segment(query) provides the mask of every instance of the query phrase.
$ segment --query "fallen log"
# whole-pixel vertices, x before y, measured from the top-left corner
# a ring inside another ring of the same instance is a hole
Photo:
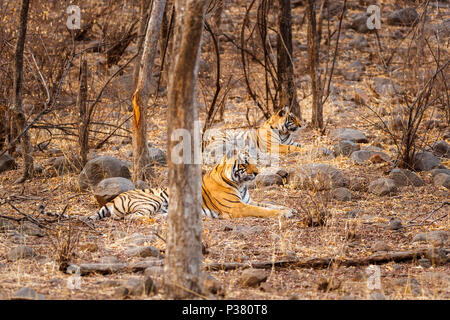
[[[274,261],[251,262],[243,263],[232,262],[226,263],[210,263],[204,265],[204,269],[210,271],[217,271],[221,270],[225,271],[239,269],[251,268],[260,269],[283,268],[309,268],[318,269],[330,267],[331,265],[344,266],[361,266],[375,264],[383,264],[391,262],[404,262],[413,261],[422,257],[426,257],[439,266],[448,262],[447,255],[450,251],[450,249],[438,248],[423,248],[398,252],[384,252],[376,253],[368,257],[363,258],[345,259],[338,259],[329,257],[321,258],[312,258],[304,260],[296,259],[290,259]]]

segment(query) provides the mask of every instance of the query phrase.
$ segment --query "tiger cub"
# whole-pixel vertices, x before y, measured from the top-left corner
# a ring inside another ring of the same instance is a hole
[[[166,190],[157,188],[152,189],[137,189],[128,191],[120,194],[111,201],[106,204],[95,214],[89,217],[89,220],[99,220],[110,216],[116,219],[122,219],[127,215],[131,215],[135,217],[142,216],[149,216],[153,214],[161,212],[163,214],[167,214],[167,209],[169,198]]]
[[[292,134],[296,132],[301,126],[300,121],[289,109],[289,107],[284,107],[263,123],[258,129],[240,130],[222,132],[218,130],[211,130],[205,135],[204,139],[206,144],[205,153],[204,153],[206,162],[213,162],[217,163],[221,156],[234,149],[238,150],[247,149],[253,156],[259,153],[276,153],[284,155],[293,152],[302,150],[299,143],[295,142]]]

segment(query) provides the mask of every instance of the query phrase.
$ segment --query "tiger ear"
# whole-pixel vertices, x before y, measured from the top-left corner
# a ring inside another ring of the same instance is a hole
[[[281,117],[288,113],[289,111],[289,106],[284,106],[283,108],[278,111],[278,115]]]

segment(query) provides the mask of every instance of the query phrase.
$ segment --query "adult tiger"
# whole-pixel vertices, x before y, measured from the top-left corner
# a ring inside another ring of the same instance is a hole
[[[206,146],[204,155],[206,163],[217,163],[223,155],[233,149],[237,150],[248,149],[254,158],[258,153],[286,154],[297,151],[301,151],[300,144],[294,141],[292,134],[298,130],[301,126],[300,121],[289,109],[289,107],[284,107],[267,120],[257,129],[227,131],[223,132],[220,130],[210,130],[205,135],[204,139]]]
[[[250,182],[255,179],[258,172],[256,165],[247,152],[230,152],[230,154],[223,157],[222,161],[214,167],[206,174],[202,178],[202,214],[211,218],[232,218],[253,216],[254,217],[266,217],[279,216],[290,217],[297,211],[285,207],[266,204],[258,204],[251,201],[247,185]],[[167,190],[159,189],[148,189],[144,190],[131,190],[119,195],[100,209],[96,214],[92,215],[89,219],[96,220],[111,216],[114,218],[123,218],[127,215],[139,216],[140,215],[150,215],[160,213],[167,214],[169,198]]]

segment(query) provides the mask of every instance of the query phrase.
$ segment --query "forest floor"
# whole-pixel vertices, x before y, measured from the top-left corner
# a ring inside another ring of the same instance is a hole
[[[318,156],[315,150],[322,147],[332,150],[336,142],[330,133],[335,128],[351,128],[364,131],[369,143],[360,143],[361,147],[375,146],[395,160],[395,147],[389,135],[373,126],[379,119],[356,101],[355,92],[376,110],[385,109],[386,120],[399,105],[393,97],[377,94],[371,85],[374,78],[385,76],[379,71],[376,39],[374,35],[360,34],[349,28],[344,28],[337,68],[332,84],[332,95],[323,108],[327,126],[323,135],[305,124],[295,138],[305,151],[282,158],[279,166],[288,170],[308,163],[324,163],[339,169],[347,180],[352,199],[348,201],[337,200],[330,191],[307,191],[290,184],[253,188],[250,192],[254,201],[269,201],[296,209],[299,213],[291,219],[267,218],[203,219],[204,263],[276,261],[287,259],[331,258],[336,260],[368,257],[374,253],[404,251],[422,248],[450,247],[450,206],[445,206],[433,213],[430,220],[443,216],[439,221],[413,226],[411,220],[420,214],[423,218],[449,200],[449,189],[433,184],[432,171],[416,172],[425,185],[398,187],[396,194],[380,196],[367,191],[369,183],[385,176],[392,167],[391,161],[353,163],[348,156]],[[130,278],[143,278],[143,272],[120,271],[105,275],[96,273],[82,276],[80,286],[72,289],[69,284],[75,276],[60,272],[58,260],[66,251],[73,253],[69,263],[76,265],[95,262],[122,263],[127,267],[143,261],[155,265],[144,271],[159,285],[162,280],[162,260],[157,257],[143,257],[130,253],[132,248],[152,246],[164,253],[167,224],[165,219],[159,216],[135,221],[117,221],[106,219],[95,223],[94,230],[81,223],[71,223],[70,240],[67,223],[51,223],[38,227],[26,223],[22,228],[13,220],[1,219],[0,224],[12,224],[8,230],[0,225],[0,299],[12,299],[20,288],[28,287],[50,299],[122,299],[120,288]],[[265,269],[267,280],[253,288],[240,283],[243,269],[208,271],[220,283],[222,295],[212,297],[223,299],[450,299],[450,269],[448,261],[443,263],[421,257],[404,262],[391,261],[380,265],[380,286],[374,289],[368,284],[372,278],[367,265],[347,267],[336,265],[324,268],[303,268],[289,267]],[[37,208],[43,203],[49,211],[61,213],[68,204],[66,214],[86,217],[100,208],[92,193],[78,191],[78,172],[69,172],[61,175],[51,174],[47,169],[49,159],[72,152],[77,146],[75,142],[53,139],[47,150],[34,152],[34,161],[43,167],[45,171],[23,184],[13,183],[21,176],[22,161],[16,156],[17,168],[0,174],[0,195],[9,201],[0,203],[0,216],[23,217],[18,211],[39,219]],[[306,65],[306,24],[298,28],[305,9],[301,6],[293,9],[293,32],[296,81],[303,119],[311,118],[311,97]],[[246,117],[247,107],[252,106],[249,120],[261,120],[252,101],[247,95],[242,79],[236,81],[229,93],[223,121],[217,128],[248,128]],[[127,97],[132,68],[128,66],[113,83],[113,93],[106,92],[102,110],[97,112],[98,122],[118,122],[129,115]],[[149,140],[153,146],[165,150],[167,139],[167,113],[165,89],[151,109],[149,119]],[[131,162],[129,132],[121,131],[121,137],[115,135],[101,148],[92,152],[98,155],[108,155]],[[200,111],[204,110],[204,92],[208,92],[208,102],[214,89],[214,74],[201,74],[214,67],[214,54],[202,53],[199,90]],[[224,76],[241,73],[239,51],[229,42],[223,42],[222,60]],[[437,120],[439,124],[426,131],[427,146],[438,140],[448,140],[449,128],[442,111],[426,115],[426,120]],[[236,5],[224,12],[223,27],[226,32],[238,35],[240,30],[233,28],[233,21],[242,21],[243,9]],[[407,27],[385,26],[379,33],[384,46],[391,49],[396,41],[392,35],[399,32],[407,33]],[[346,65],[358,60],[366,67],[359,80],[351,81],[344,78]],[[20,245],[26,245],[34,250],[33,258],[10,261],[11,250]],[[305,223],[304,215],[318,210],[329,215],[324,225],[312,226]],[[446,234],[441,240],[412,241],[417,234],[443,229]],[[154,167],[156,177],[151,186],[167,186],[167,166]],[[368,46],[361,51],[348,43],[359,37],[367,38]],[[131,296],[130,299],[164,299],[164,289],[146,296]],[[448,8],[432,18],[432,23],[438,25],[450,17]],[[345,22],[349,21],[352,14],[363,12],[364,7],[356,5],[350,8]],[[74,108],[61,116],[72,122],[78,111]],[[88,57],[91,67],[101,54],[92,52]],[[127,59],[134,54],[136,48],[133,43],[124,55]],[[253,80],[263,88],[263,75],[255,74]],[[393,218],[401,221],[402,227],[390,228]],[[33,140],[34,145],[46,139],[44,134]],[[450,159],[442,157],[440,162],[448,168]],[[394,11],[393,7],[386,5],[383,10]],[[448,47],[441,49],[448,59]],[[124,128],[130,129],[129,121]],[[69,242],[73,247],[66,249]]]

